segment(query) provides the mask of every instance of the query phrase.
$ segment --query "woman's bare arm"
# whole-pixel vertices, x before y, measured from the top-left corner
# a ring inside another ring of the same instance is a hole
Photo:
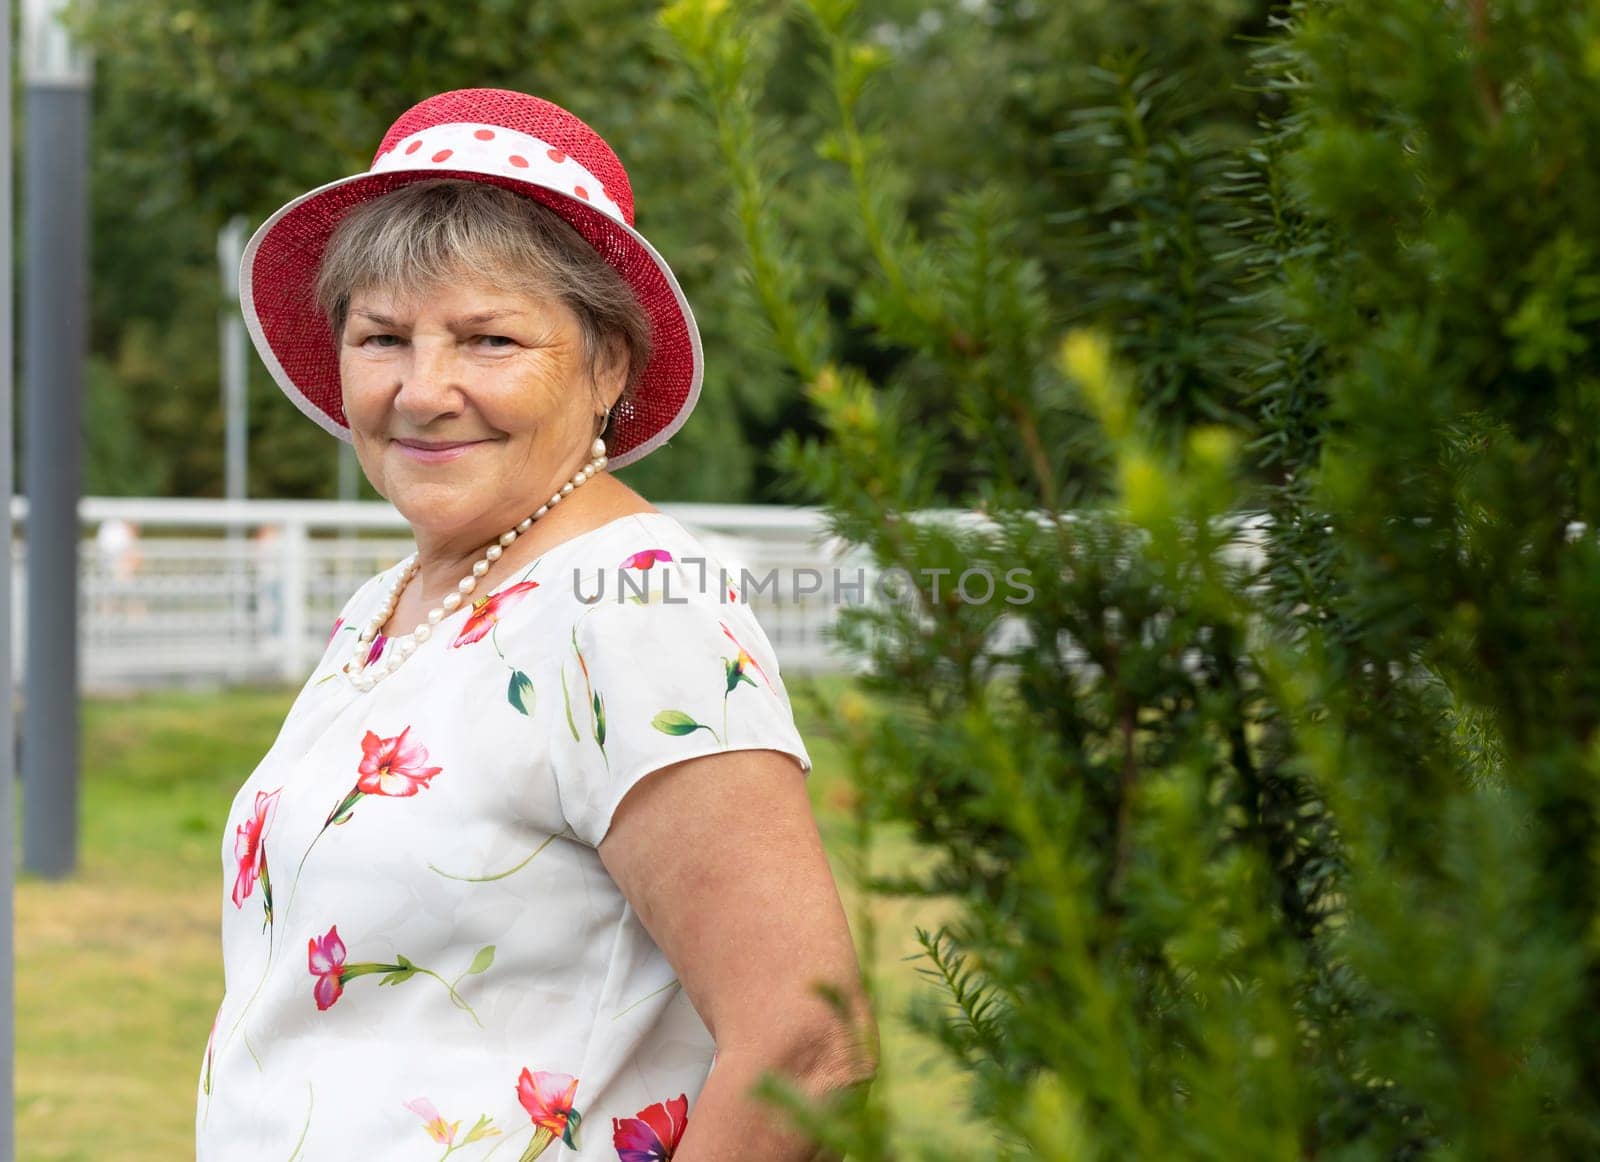
[[[840,898],[812,814],[802,773],[794,759],[776,750],[746,750],[688,760],[653,773],[628,792],[599,848],[603,862],[670,963],[717,1045],[717,1062],[689,1119],[675,1162],[811,1162],[817,1153],[788,1127],[782,1111],[747,1092],[766,1069],[777,1071],[817,1097],[871,1080],[878,1043],[861,989],[857,958]],[[812,986],[829,983],[849,998],[855,1010],[854,1029]]]

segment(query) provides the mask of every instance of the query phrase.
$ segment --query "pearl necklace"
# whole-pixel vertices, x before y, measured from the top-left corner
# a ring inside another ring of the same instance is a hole
[[[389,652],[369,667],[365,662],[373,643],[392,614],[400,595],[418,568],[417,553],[406,558],[384,601],[358,636],[356,652],[340,669],[358,690],[366,691],[394,671],[431,636],[434,629],[444,618],[459,608],[491,566],[518,537],[577,487],[605,468],[608,461],[604,440],[596,437],[591,448],[592,460],[533,514],[503,534],[487,548],[466,577],[408,634],[392,639]]]

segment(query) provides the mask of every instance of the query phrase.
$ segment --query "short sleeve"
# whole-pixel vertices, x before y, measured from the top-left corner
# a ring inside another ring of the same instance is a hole
[[[563,810],[576,835],[592,846],[600,844],[625,794],[649,773],[682,760],[728,751],[772,748],[792,756],[808,776],[812,764],[797,728],[772,646],[748,606],[738,603],[722,604],[704,594],[679,602],[602,601],[578,615],[563,653],[560,680],[562,703],[553,715],[551,757]]]

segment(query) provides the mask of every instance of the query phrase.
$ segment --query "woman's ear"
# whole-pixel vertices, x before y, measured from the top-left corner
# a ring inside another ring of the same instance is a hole
[[[621,336],[612,336],[606,343],[597,364],[594,387],[600,409],[613,407],[625,391],[630,374],[630,357],[627,342]]]

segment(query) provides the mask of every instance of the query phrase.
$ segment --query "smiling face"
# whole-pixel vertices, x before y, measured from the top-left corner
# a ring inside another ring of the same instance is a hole
[[[490,541],[536,510],[588,460],[598,416],[621,389],[626,372],[602,371],[604,383],[594,383],[576,315],[556,298],[513,293],[470,282],[456,282],[411,295],[371,288],[354,292],[339,347],[343,403],[357,457],[368,478],[411,524],[421,545],[425,539],[464,552]]]

